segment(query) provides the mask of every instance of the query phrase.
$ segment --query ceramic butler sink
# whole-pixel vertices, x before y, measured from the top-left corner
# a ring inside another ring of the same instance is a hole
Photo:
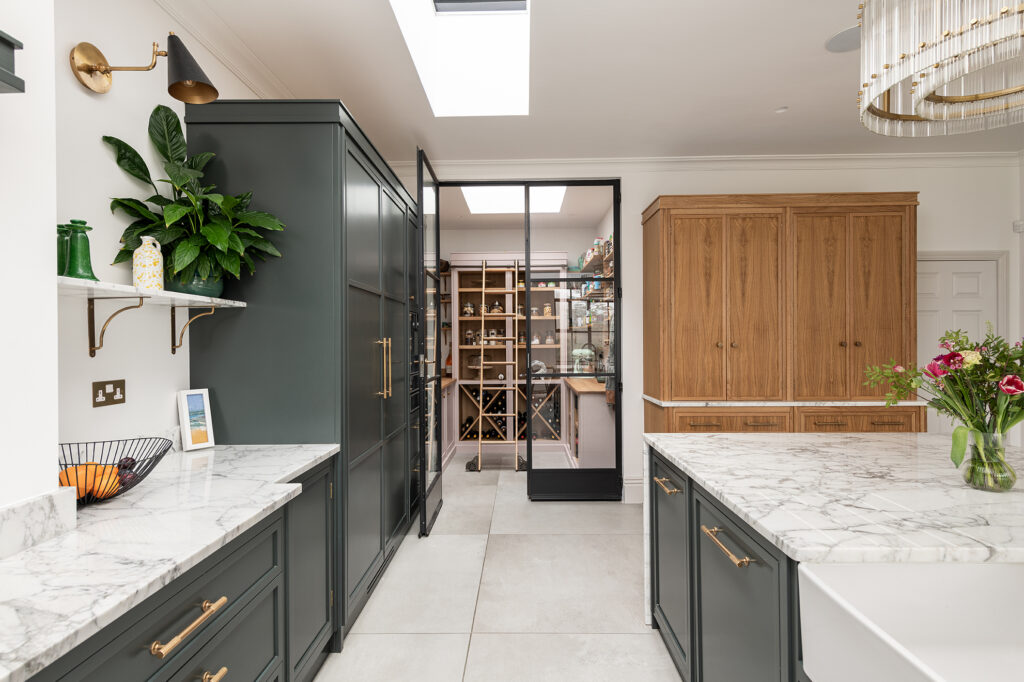
[[[1024,678],[1024,564],[910,563],[876,564],[802,564],[798,566],[802,644],[805,673],[815,682],[915,682],[922,681],[975,682]]]

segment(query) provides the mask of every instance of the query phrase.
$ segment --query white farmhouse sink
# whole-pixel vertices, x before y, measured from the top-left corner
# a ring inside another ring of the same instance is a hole
[[[804,669],[812,682],[916,682],[920,681],[977,682],[1024,679],[1024,564],[906,563],[884,564],[799,564],[800,613]]]

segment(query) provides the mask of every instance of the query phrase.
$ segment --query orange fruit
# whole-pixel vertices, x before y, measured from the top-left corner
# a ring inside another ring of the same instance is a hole
[[[59,474],[59,484],[62,486],[77,487],[76,498],[81,499],[91,492],[96,475],[96,470],[100,465],[93,462],[69,467]]]
[[[117,467],[110,465],[99,465],[97,468],[89,491],[98,499],[104,499],[109,497],[116,493],[120,487],[120,481]]]

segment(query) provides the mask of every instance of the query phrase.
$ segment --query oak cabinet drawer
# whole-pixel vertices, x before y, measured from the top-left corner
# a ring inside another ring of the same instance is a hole
[[[908,433],[923,431],[924,426],[920,408],[895,408],[816,408],[797,408],[797,421],[799,430],[803,432],[904,432]]]
[[[262,588],[282,575],[283,524],[279,513],[276,520],[250,540],[212,566],[201,564],[174,583],[182,588],[166,596],[161,593],[146,614],[134,622],[126,618],[105,629],[109,642],[72,670],[53,676],[62,680],[92,680],[98,675],[117,675],[111,679],[142,680],[175,670],[243,608]],[[57,664],[54,673],[62,666]]]
[[[277,677],[283,659],[283,592],[280,577],[256,597],[177,672],[170,674],[164,672],[153,682],[162,682],[166,680],[195,681],[214,679],[269,682]]]
[[[683,408],[676,408],[671,421],[672,431],[678,433],[690,433],[713,432],[730,433],[761,432],[766,433],[792,431],[792,410],[787,408],[779,408],[759,410],[694,410]]]

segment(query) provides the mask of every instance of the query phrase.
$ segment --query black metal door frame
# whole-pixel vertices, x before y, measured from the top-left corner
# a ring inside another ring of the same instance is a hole
[[[545,186],[609,186],[613,192],[613,227],[615,282],[613,301],[615,334],[613,356],[616,370],[612,376],[616,395],[615,404],[615,468],[591,469],[534,469],[532,465],[532,438],[527,438],[528,497],[536,501],[571,500],[622,500],[622,463],[621,300],[622,296],[621,277],[621,178],[599,178],[595,179],[492,180],[438,181],[436,187],[493,186],[522,186],[525,194],[524,231],[526,280],[530,281],[530,209],[529,200],[530,188]],[[527,348],[526,364],[528,368],[532,361],[532,333],[530,315],[526,320]],[[532,394],[532,372],[527,372],[527,401]],[[526,286],[526,310],[531,306],[531,287]],[[553,377],[577,376],[563,373],[549,375]],[[527,407],[528,420],[532,423],[532,415]]]

